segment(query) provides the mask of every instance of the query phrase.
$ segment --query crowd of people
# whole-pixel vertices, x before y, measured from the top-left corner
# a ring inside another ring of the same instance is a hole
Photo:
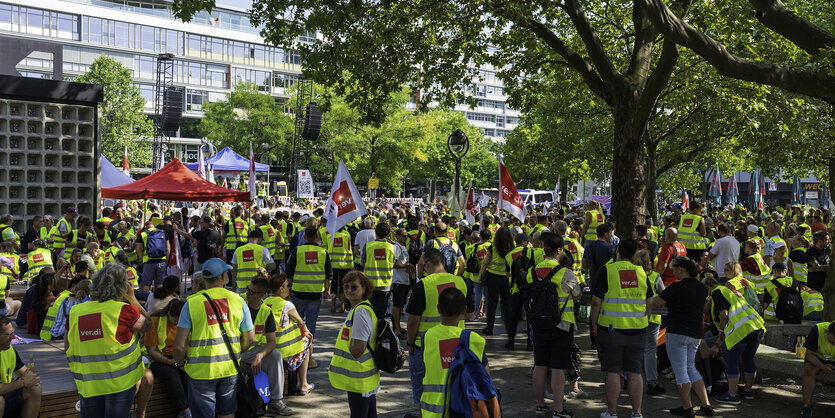
[[[675,416],[713,416],[713,403],[736,405],[755,398],[756,353],[768,323],[808,321],[802,416],[810,417],[817,373],[835,373],[835,325],[822,321],[830,259],[831,218],[829,212],[799,207],[749,212],[742,208],[707,208],[695,201],[684,211],[670,207],[658,218],[619,234],[602,205],[592,200],[581,206],[556,205],[533,207],[524,221],[488,210],[473,224],[448,213],[442,201],[417,206],[374,201],[368,214],[330,234],[322,207],[300,210],[268,201],[264,208],[207,204],[176,208],[165,204],[140,207],[132,203],[105,208],[94,222],[70,206],[60,218],[33,216],[26,231],[15,231],[11,215],[0,216],[0,289],[0,327],[1,409],[37,417],[41,393],[39,378],[20,359],[9,342],[22,329],[47,341],[62,340],[78,391],[82,416],[128,417],[135,399],[137,417],[144,416],[155,380],[163,381],[179,417],[232,417],[242,406],[235,401],[240,370],[266,374],[269,388],[268,416],[295,414],[283,401],[287,394],[306,395],[316,387],[307,377],[309,369],[318,367],[313,346],[334,352],[327,369],[330,386],[346,392],[351,417],[375,417],[381,378],[372,351],[386,320],[406,351],[415,416],[444,416],[450,408],[447,372],[460,341],[489,369],[486,339],[499,333],[497,317],[504,325],[506,351],[533,351],[529,364],[536,404],[530,408],[537,416],[572,417],[565,400],[589,396],[581,387],[580,348],[575,338],[580,322],[588,321],[591,343],[605,375],[605,407],[600,417],[614,417],[623,385],[631,401],[630,417],[641,417],[642,397],[664,394],[661,377],[674,381],[682,404],[668,412]],[[337,335],[317,334],[317,321],[323,305],[346,318]],[[20,302],[10,296],[11,283],[25,284],[27,289]],[[464,332],[467,322],[479,332]]]

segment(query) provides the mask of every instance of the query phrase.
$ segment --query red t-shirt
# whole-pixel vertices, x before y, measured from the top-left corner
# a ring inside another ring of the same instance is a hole
[[[687,252],[686,247],[678,241],[676,241],[671,244],[665,245],[662,249],[658,257],[659,263],[665,263],[667,264],[665,269],[661,276],[663,283],[668,286],[677,280],[671,268],[670,263],[675,256],[686,256]]]
[[[132,328],[141,316],[138,308],[132,305],[127,304],[122,307],[118,320],[116,335],[115,337],[118,342],[122,344],[126,344],[130,342],[133,336]],[[66,325],[66,329],[69,330],[69,316]]]

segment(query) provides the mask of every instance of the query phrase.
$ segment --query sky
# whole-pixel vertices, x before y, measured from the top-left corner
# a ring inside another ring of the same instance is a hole
[[[229,6],[237,8],[246,9],[248,10],[251,6],[253,0],[216,0],[216,4],[219,6]]]

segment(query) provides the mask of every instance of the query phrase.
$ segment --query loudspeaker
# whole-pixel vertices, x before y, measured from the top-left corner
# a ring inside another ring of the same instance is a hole
[[[175,131],[179,129],[180,123],[182,118],[184,89],[173,87],[169,87],[164,90],[163,95],[163,102],[160,126],[163,131]]]
[[[318,139],[321,127],[322,120],[322,116],[317,104],[314,102],[309,102],[306,108],[305,124],[302,133],[302,138],[311,141]]]

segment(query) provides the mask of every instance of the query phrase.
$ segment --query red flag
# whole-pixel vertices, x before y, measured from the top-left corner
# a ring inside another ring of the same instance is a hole
[[[687,211],[689,208],[689,200],[687,192],[685,191],[683,195],[682,202],[682,207],[684,211]]]
[[[223,181],[222,187],[227,188],[228,188],[228,185],[227,180],[224,176]]]
[[[126,146],[124,149],[123,163],[123,167],[122,170],[124,174],[130,176],[129,160],[127,148]]]
[[[499,169],[499,176],[500,184],[499,197],[497,209],[503,209],[509,212],[518,219],[524,223],[527,212],[524,203],[516,188],[515,184],[512,179],[503,162],[501,156],[498,157]]]
[[[323,216],[327,221],[326,229],[333,239],[334,234],[342,227],[368,213],[361,196],[356,187],[343,161],[341,159],[340,162]]]
[[[475,225],[475,215],[479,210],[474,198],[472,186],[470,186],[467,193],[467,198],[465,206],[465,218],[471,225]]]

